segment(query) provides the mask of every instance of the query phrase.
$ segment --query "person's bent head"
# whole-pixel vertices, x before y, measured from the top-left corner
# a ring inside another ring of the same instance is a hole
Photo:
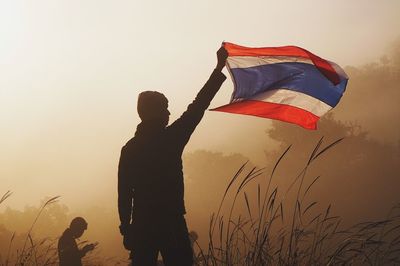
[[[69,227],[72,233],[75,238],[78,238],[83,235],[83,233],[87,228],[87,222],[81,217],[75,217],[71,222]]]
[[[168,100],[163,94],[156,91],[145,91],[140,93],[138,98],[137,109],[139,116],[143,122],[149,122],[160,123],[164,126],[168,125],[170,112],[168,110]]]

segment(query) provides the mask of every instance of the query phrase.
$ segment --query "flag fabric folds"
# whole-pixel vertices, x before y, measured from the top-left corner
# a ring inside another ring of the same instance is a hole
[[[336,64],[323,59],[300,47],[292,46],[257,48],[249,48],[230,43],[223,43],[228,53],[227,66],[234,84],[234,90],[230,103],[211,110],[233,113],[242,114],[274,119],[296,124],[308,129],[316,129],[319,118],[338,104],[345,90],[348,78],[344,71]]]

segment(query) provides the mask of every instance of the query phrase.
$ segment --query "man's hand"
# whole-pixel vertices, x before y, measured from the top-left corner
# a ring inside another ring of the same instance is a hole
[[[129,230],[129,226],[131,225],[128,224],[121,224],[119,227],[120,232],[123,237],[125,235],[128,234]]]
[[[120,232],[123,237],[123,244],[125,248],[125,249],[130,250],[132,249],[131,245],[131,235],[130,237],[131,231],[132,229],[130,224],[121,224],[119,228],[120,230]]]
[[[225,65],[226,64],[226,60],[228,56],[228,53],[224,47],[225,46],[221,46],[219,50],[217,52],[217,56],[218,62],[216,68],[216,70],[221,71]]]
[[[125,249],[127,250],[131,250],[132,249],[131,236],[130,238],[129,234],[125,235],[123,237],[123,244]]]
[[[82,249],[82,252],[85,254],[90,251],[94,249],[96,245],[97,244],[89,244],[85,245]]]

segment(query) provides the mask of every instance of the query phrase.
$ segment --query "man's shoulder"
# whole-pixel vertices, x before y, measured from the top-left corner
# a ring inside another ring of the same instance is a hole
[[[135,147],[136,139],[135,137],[131,137],[133,138],[129,139],[121,149],[123,151],[125,151],[133,147],[134,145]]]
[[[75,241],[71,232],[70,233],[70,229],[66,229],[60,237],[58,242],[59,246],[62,245],[60,246],[64,245],[67,245],[73,241]]]
[[[65,230],[64,231],[60,238],[72,238],[72,234],[70,229],[68,228]]]
[[[132,137],[131,139],[127,141],[127,142],[121,149],[121,157],[126,158],[130,158],[135,157],[138,153],[142,153],[143,151],[143,146],[146,144],[140,138],[136,137]]]

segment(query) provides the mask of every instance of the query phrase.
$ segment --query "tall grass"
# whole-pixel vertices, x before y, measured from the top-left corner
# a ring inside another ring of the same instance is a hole
[[[195,238],[193,244],[196,252],[195,265],[201,265],[302,265],[400,265],[400,204],[393,207],[384,219],[377,221],[369,221],[356,224],[343,229],[341,217],[332,214],[331,205],[321,209],[317,199],[308,199],[310,192],[320,179],[320,176],[309,176],[309,168],[327,152],[340,143],[341,139],[325,145],[322,137],[312,149],[308,158],[303,167],[296,176],[292,177],[292,181],[285,191],[273,184],[282,163],[290,152],[291,146],[286,149],[277,160],[270,173],[263,169],[252,168],[248,170],[248,162],[244,163],[235,173],[226,187],[216,213],[211,216],[208,233],[209,241],[207,248],[202,248]],[[45,202],[39,211],[25,237],[21,248],[12,253],[15,232],[11,237],[5,261],[0,258],[0,266],[17,265],[57,265],[56,239],[47,239],[36,241],[32,238],[32,232],[43,210],[49,205],[57,201],[59,197],[54,197]],[[116,258],[105,259],[96,251],[85,258],[85,265],[121,265],[121,261]],[[0,198],[0,205],[12,194],[8,191]],[[255,188],[255,194],[248,191],[249,183]],[[240,207],[245,213],[238,211]],[[243,206],[237,206],[241,202]]]
[[[15,231],[12,235],[10,240],[6,257],[4,263],[0,257],[0,266],[17,265],[15,266],[30,265],[40,266],[58,265],[57,248],[56,250],[55,244],[56,240],[49,238],[44,238],[37,242],[33,240],[32,233],[34,228],[44,209],[49,205],[56,202],[60,196],[56,196],[47,200],[41,207],[38,212],[29,229],[26,233],[24,238],[22,247],[16,249],[16,254],[12,254],[11,252],[14,242],[16,235]],[[4,202],[7,198],[11,196],[11,192],[7,191],[0,200],[0,204]]]
[[[310,166],[327,152],[343,140],[339,139],[323,147],[323,138],[321,138],[311,152],[308,160],[285,192],[281,193],[278,186],[272,186],[272,182],[281,163],[290,150],[290,145],[277,160],[270,174],[266,174],[263,169],[255,169],[245,170],[247,163],[243,164],[233,176],[224,192],[217,212],[211,216],[209,228],[209,243],[207,249],[203,249],[196,243],[196,265],[338,265],[391,265],[400,263],[400,205],[395,206],[384,220],[378,221],[365,222],[343,229],[341,225],[341,217],[331,215],[331,204],[321,211],[317,209],[318,201],[314,200],[308,201],[307,196],[320,177],[309,178],[307,174]],[[257,194],[253,202],[249,197],[249,193],[245,188],[250,182],[256,182]],[[238,200],[242,195],[245,213],[232,216]],[[232,200],[227,203],[228,193],[232,196]],[[295,199],[292,203],[288,200],[289,196]],[[259,179],[265,175],[265,179]]]
[[[21,235],[17,235],[14,231],[10,239],[4,261],[0,256],[0,266],[49,266],[54,266],[59,265],[57,249],[57,239],[48,237],[42,238],[38,240],[34,240],[33,234],[34,228],[43,212],[48,206],[58,201],[59,196],[48,199],[41,205],[27,232]],[[94,251],[90,252],[82,259],[84,265],[91,266],[127,265],[128,262],[119,258],[107,257],[102,256],[100,252],[96,247]],[[10,197],[12,193],[8,191],[0,198],[0,204]],[[77,243],[79,248],[81,248],[89,242],[85,241],[81,241]],[[17,237],[19,241],[19,246],[14,243]]]
[[[3,195],[0,200],[0,204],[2,204],[6,199],[10,197],[12,193],[9,191],[8,191],[4,194]]]

